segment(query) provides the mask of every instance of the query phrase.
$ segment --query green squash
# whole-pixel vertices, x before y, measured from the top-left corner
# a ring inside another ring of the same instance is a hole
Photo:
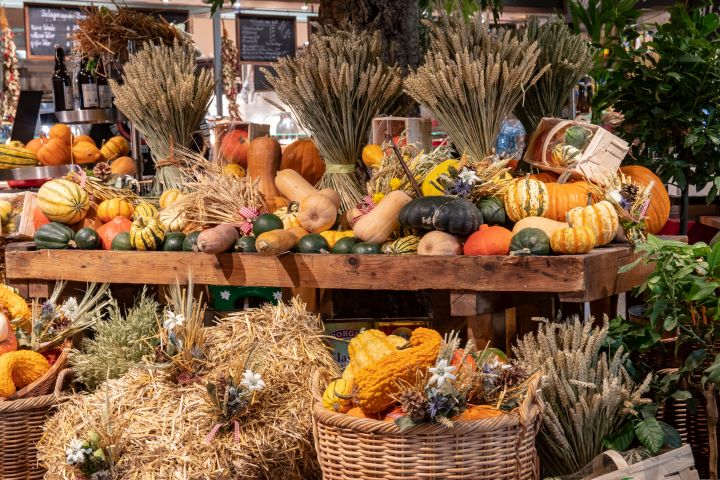
[[[432,218],[432,222],[434,230],[446,232],[458,236],[466,236],[478,230],[479,226],[483,223],[483,216],[476,206],[471,202],[464,198],[453,198],[437,208]]]
[[[351,253],[353,246],[361,242],[357,237],[346,237],[342,238],[336,242],[332,250],[332,254],[347,254]]]
[[[246,253],[253,253],[257,252],[255,244],[256,239],[254,236],[248,235],[239,238],[236,242],[234,248],[235,252]]]
[[[196,231],[188,234],[183,241],[182,250],[188,252],[198,252],[197,245],[197,241],[198,237],[201,232],[200,231]]]
[[[100,238],[97,232],[93,228],[89,227],[85,227],[76,232],[74,239],[78,249],[89,250],[93,250],[98,248],[100,244]]]
[[[592,137],[593,133],[589,128],[580,125],[576,125],[566,129],[564,137],[564,143],[572,146],[582,151],[588,144]]]
[[[61,223],[55,222],[51,222],[42,226],[35,232],[34,240],[37,249],[63,249],[76,247],[75,236],[75,232],[69,227]]]
[[[351,253],[356,254],[380,254],[382,253],[380,245],[372,243],[357,243],[351,248]]]
[[[452,197],[440,196],[426,196],[414,199],[402,208],[399,215],[399,221],[402,226],[425,231],[433,230],[433,218],[435,213],[438,208],[452,200]]]
[[[477,203],[477,207],[482,215],[483,221],[486,224],[490,226],[496,226],[494,225],[504,226],[508,223],[504,204],[503,200],[496,197],[489,197],[481,200]]]
[[[510,246],[510,252],[514,255],[549,255],[551,251],[550,244],[550,240],[548,236],[543,230],[536,228],[524,228],[513,235]]]
[[[299,240],[296,246],[299,253],[329,253],[330,249],[326,239],[319,234],[315,233],[311,233],[304,236]]]
[[[129,251],[133,249],[132,248],[130,240],[130,236],[129,232],[121,232],[116,235],[113,239],[111,246],[111,250]]]
[[[274,214],[266,213],[257,217],[253,223],[253,235],[256,237],[265,232],[273,230],[283,229],[284,227],[283,221]]]
[[[179,232],[171,232],[166,235],[162,247],[162,251],[182,251],[183,247],[183,243],[186,237],[183,233]]]

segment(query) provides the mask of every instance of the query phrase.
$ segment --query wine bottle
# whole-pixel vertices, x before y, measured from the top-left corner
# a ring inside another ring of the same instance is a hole
[[[73,95],[72,80],[66,69],[63,48],[59,45],[55,45],[55,63],[54,72],[52,78],[52,85],[55,111],[60,111],[73,110]]]
[[[108,81],[108,75],[109,71],[106,67],[101,57],[98,60],[96,74],[99,103],[99,107],[103,109],[109,109],[113,107],[113,100],[112,91]]]
[[[77,75],[77,80],[80,97],[80,109],[91,109],[98,108],[99,104],[98,93],[98,87],[97,82],[93,74],[88,69],[88,59],[82,58],[79,71]]]

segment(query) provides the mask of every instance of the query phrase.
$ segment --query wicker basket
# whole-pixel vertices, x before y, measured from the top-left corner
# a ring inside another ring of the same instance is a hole
[[[402,433],[394,423],[354,417],[326,410],[321,404],[323,372],[316,372],[312,387],[315,401],[312,412],[315,444],[324,480],[411,479],[456,480],[464,479],[485,480],[519,480],[539,478],[535,444],[535,437],[540,426],[542,405],[536,393],[539,375],[531,382],[529,393],[521,406],[511,413],[488,419],[458,422],[451,428],[435,424],[422,425]]]
[[[45,421],[52,414],[54,405],[59,401],[64,380],[71,369],[64,369],[55,375],[54,392],[50,394],[0,402],[0,480],[29,480],[42,479],[46,471],[38,466],[36,445],[42,435]]]

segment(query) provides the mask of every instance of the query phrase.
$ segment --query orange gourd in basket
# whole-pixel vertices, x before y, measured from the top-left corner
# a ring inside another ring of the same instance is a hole
[[[43,355],[31,350],[20,350],[7,353],[0,356],[0,396],[5,398],[13,396],[17,390],[29,385],[44,375],[50,368],[48,361]]]
[[[497,226],[490,227],[485,224],[480,226],[479,230],[468,237],[464,247],[464,255],[504,255],[508,254],[513,235],[511,231],[503,227]]]

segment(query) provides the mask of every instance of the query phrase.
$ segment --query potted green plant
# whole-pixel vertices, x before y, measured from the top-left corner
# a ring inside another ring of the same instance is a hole
[[[652,40],[636,47],[621,45],[614,46],[612,55],[614,62],[607,76],[605,84],[598,92],[593,106],[602,109],[612,106],[624,115],[624,121],[618,133],[633,145],[633,157],[656,172],[665,181],[672,180],[682,191],[681,216],[681,234],[687,233],[690,185],[701,188],[712,182],[712,188],[707,198],[708,204],[716,198],[720,184],[720,17],[714,13],[705,14],[701,9],[690,9],[678,3],[670,9],[671,17],[668,23],[654,26],[657,30]],[[629,45],[634,45],[640,34],[636,31],[629,39]]]
[[[718,479],[718,449],[717,438],[718,404],[717,392],[720,387],[720,242],[713,247],[703,243],[689,244],[672,240],[666,240],[650,235],[646,243],[636,247],[641,259],[622,270],[627,270],[639,262],[654,264],[654,269],[639,289],[639,293],[644,296],[648,306],[648,317],[652,328],[676,333],[677,337],[675,352],[679,357],[681,367],[663,378],[661,392],[678,400],[690,401],[699,399],[706,404],[706,418],[709,441],[709,472],[712,479]]]

